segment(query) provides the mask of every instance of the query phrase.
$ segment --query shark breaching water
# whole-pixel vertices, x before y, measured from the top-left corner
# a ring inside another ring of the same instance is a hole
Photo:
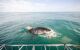
[[[36,27],[34,28],[30,26],[27,26],[26,29],[31,33],[34,35],[41,35],[39,36],[43,35],[41,36],[49,38],[57,37],[57,33],[53,30],[49,28],[41,27]]]

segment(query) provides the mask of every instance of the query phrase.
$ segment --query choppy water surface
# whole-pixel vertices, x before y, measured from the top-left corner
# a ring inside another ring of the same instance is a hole
[[[7,13],[0,13],[0,44],[54,44],[61,43],[59,44],[64,43],[69,43],[80,44],[80,39],[79,41],[80,37],[80,19],[79,21],[80,17],[80,13],[48,13],[50,12],[42,13],[9,13],[5,12]],[[28,25],[29,27],[29,25],[35,27],[41,27],[39,26],[44,27],[48,27],[52,29],[57,33],[58,33],[58,36],[54,38],[49,39],[47,38],[36,36],[33,38],[32,39],[32,35],[25,29]]]

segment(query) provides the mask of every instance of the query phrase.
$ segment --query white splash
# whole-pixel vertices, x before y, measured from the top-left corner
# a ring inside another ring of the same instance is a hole
[[[58,36],[58,35],[55,31],[51,29],[51,31],[47,32],[45,33],[47,34],[42,35],[38,35],[42,37],[53,38]]]

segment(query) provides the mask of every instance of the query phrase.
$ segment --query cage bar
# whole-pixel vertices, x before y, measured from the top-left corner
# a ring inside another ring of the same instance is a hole
[[[4,45],[0,45],[0,50],[1,50],[7,46],[10,47],[8,46],[13,47],[19,47],[19,49],[17,50],[22,50],[23,46],[24,47],[32,46],[32,50],[36,50],[35,47],[38,46],[44,46],[44,50],[47,50],[47,46],[55,46],[56,48],[56,50],[59,50],[58,46],[59,47],[60,46],[64,46],[64,50],[74,50],[69,46],[80,46],[80,45],[72,44],[22,44],[14,45],[6,44],[2,44]],[[4,50],[8,50],[6,49],[8,48],[4,49]]]

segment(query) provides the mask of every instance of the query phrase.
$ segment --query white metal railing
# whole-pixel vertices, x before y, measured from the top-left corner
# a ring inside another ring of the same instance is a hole
[[[56,48],[56,50],[59,50],[58,46],[59,47],[60,46],[64,46],[64,50],[73,50],[73,49],[69,47],[71,46],[80,46],[80,45],[70,44],[24,44],[12,45],[10,45],[4,44],[0,46],[0,50],[1,50],[6,46],[14,47],[15,46],[20,48],[17,50],[21,50],[24,46],[28,47],[26,46],[32,46],[32,50],[36,50],[35,47],[36,46],[44,46],[44,50],[47,50],[47,48],[45,47],[50,46],[55,46]],[[7,50],[6,48],[5,50]]]
[[[5,44],[4,44],[0,46],[0,50],[2,50],[5,46]]]
[[[66,46],[64,45],[69,46],[80,46],[80,45],[72,44],[21,44],[15,45],[11,45],[5,44],[8,46]]]

